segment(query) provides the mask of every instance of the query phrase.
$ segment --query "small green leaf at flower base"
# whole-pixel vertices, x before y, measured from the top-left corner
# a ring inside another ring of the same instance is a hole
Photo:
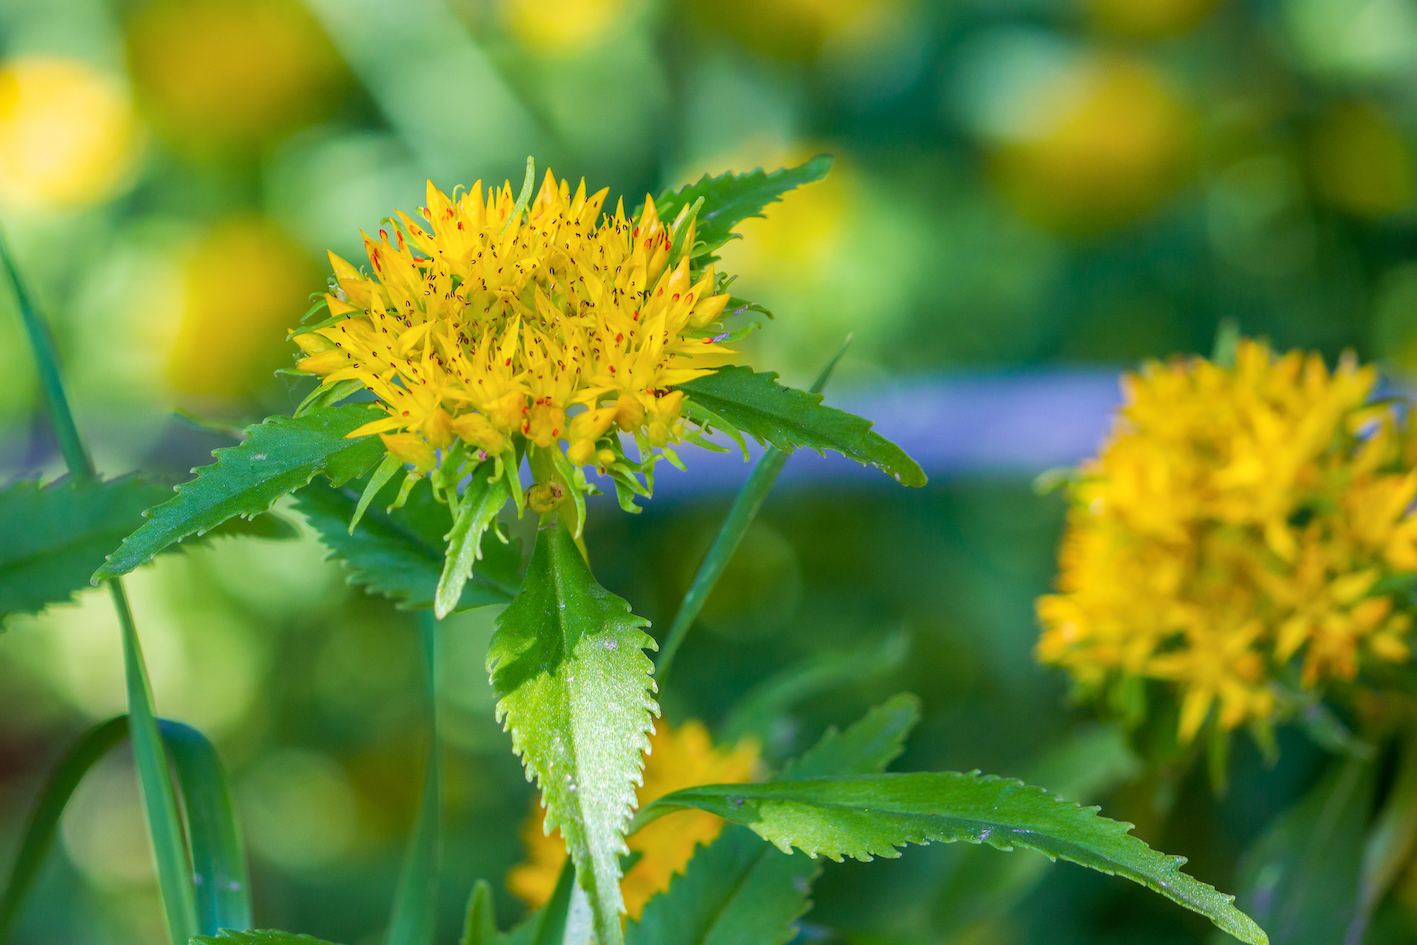
[[[796,848],[812,856],[864,859],[900,856],[899,846],[937,842],[987,843],[999,850],[1030,849],[1137,882],[1210,919],[1218,927],[1250,945],[1267,945],[1269,939],[1256,923],[1233,905],[1233,899],[1180,871],[1185,859],[1163,855],[1129,833],[1131,825],[1097,816],[1096,808],[1084,808],[1021,782],[974,774],[922,772],[700,787],[677,791],[652,803],[635,818],[641,826],[660,814],[689,807],[705,810],[744,825],[784,851]]]
[[[449,533],[445,562],[435,593],[434,612],[440,620],[458,607],[464,587],[472,576],[475,562],[482,557],[482,542],[500,511],[510,498],[506,476],[487,481],[493,465],[490,461],[475,469],[459,502],[456,517]]]
[[[734,228],[746,219],[763,216],[763,209],[797,187],[823,179],[832,167],[833,159],[828,155],[818,155],[804,164],[767,173],[760,169],[741,174],[729,172],[716,177],[705,176],[675,192],[665,191],[656,201],[656,212],[661,220],[672,221],[683,207],[689,207],[700,198],[704,201],[697,214],[696,241],[704,244],[710,253],[735,237]]]
[[[92,571],[103,563],[105,555],[143,522],[143,511],[171,496],[171,487],[132,476],[107,481],[65,478],[44,486],[35,481],[20,480],[0,490],[0,558],[0,622],[13,615],[38,613],[50,605],[71,601],[76,592],[89,588]],[[292,537],[295,533],[288,523],[269,513],[248,521],[240,518],[206,534],[205,538],[242,534],[271,538]]]
[[[778,385],[775,373],[760,373],[744,366],[728,366],[679,386],[686,396],[759,441],[789,453],[803,446],[820,451],[833,450],[861,464],[874,466],[907,486],[924,486],[927,480],[922,468],[899,447],[873,431],[871,421],[822,404],[822,396]]]
[[[176,487],[177,496],[145,513],[148,520],[124,541],[91,578],[95,581],[127,573],[186,536],[203,534],[237,516],[253,517],[270,509],[275,500],[309,483],[318,474],[324,474],[335,486],[361,475],[380,460],[385,451],[378,437],[344,438],[371,418],[368,406],[349,405],[314,410],[298,418],[272,417],[247,429],[248,437],[241,444],[213,452],[217,462],[199,469],[195,478]]]
[[[349,570],[349,581],[396,602],[401,609],[431,608],[444,565],[445,536],[451,523],[448,508],[434,499],[427,479],[415,482],[403,506],[392,511],[385,510],[397,489],[388,483],[350,534],[348,524],[359,500],[359,493],[317,480],[295,493],[294,509],[305,516],[333,557],[341,560]],[[516,541],[506,545],[489,531],[481,537],[481,559],[471,579],[463,585],[455,610],[510,603],[521,582],[522,557]]]
[[[542,790],[547,830],[559,829],[593,911],[598,945],[617,945],[622,939],[621,857],[627,850],[623,837],[636,800],[635,790],[657,707],[653,697],[652,665],[644,650],[655,645],[644,629],[649,623],[631,613],[627,603],[598,585],[568,530],[560,523],[542,526],[520,594],[499,617],[486,662],[499,698],[497,714],[512,735],[513,747]]]

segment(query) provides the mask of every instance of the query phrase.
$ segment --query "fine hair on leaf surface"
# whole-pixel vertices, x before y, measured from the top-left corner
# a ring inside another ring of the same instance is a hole
[[[497,715],[511,733],[514,749],[541,788],[547,831],[559,829],[594,912],[599,945],[613,945],[621,939],[620,857],[627,851],[623,837],[635,803],[635,795],[656,707],[651,661],[644,651],[655,647],[644,620],[631,614],[629,604],[599,586],[565,525],[542,525],[520,594],[498,618],[486,663],[498,696]]]

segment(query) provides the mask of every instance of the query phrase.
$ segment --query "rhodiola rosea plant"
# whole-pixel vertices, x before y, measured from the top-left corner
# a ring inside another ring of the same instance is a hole
[[[914,487],[926,483],[918,464],[864,420],[821,403],[831,363],[808,392],[780,385],[775,375],[732,364],[735,343],[759,325],[760,307],[736,296],[715,255],[739,225],[790,190],[827,174],[829,157],[788,169],[710,177],[632,208],[547,173],[538,189],[530,160],[524,186],[429,192],[417,215],[398,214],[366,242],[367,269],[332,256],[331,285],[290,336],[301,352],[292,370],[319,382],[293,416],[267,417],[161,504],[141,479],[99,480],[70,416],[45,328],[13,272],[71,474],[60,484],[15,483],[3,492],[3,515],[37,548],[42,572],[4,598],[7,611],[32,611],[65,599],[87,578],[108,582],[120,612],[130,684],[130,715],[84,736],[61,765],[38,804],[0,915],[12,919],[70,791],[90,763],[131,730],[173,945],[212,935],[229,942],[294,942],[292,932],[253,931],[243,855],[220,761],[201,734],[157,720],[120,577],[180,543],[225,530],[265,528],[272,505],[288,495],[359,585],[422,613],[431,708],[436,620],[458,610],[504,604],[486,657],[501,720],[545,807],[541,828],[565,847],[564,864],[543,905],[509,934],[495,929],[488,886],[473,890],[463,941],[688,943],[791,940],[823,857],[895,857],[906,845],[958,841],[1032,850],[1141,883],[1251,944],[1266,935],[1224,895],[1180,871],[1184,860],[1153,851],[1123,824],[1024,783],[969,772],[888,772],[919,713],[912,696],[897,696],[761,780],[693,784],[638,804],[646,756],[677,650],[792,450],[833,450]],[[746,450],[745,436],[765,446],[667,631],[656,639],[629,603],[598,584],[584,533],[587,497],[612,487],[627,514],[651,496],[660,462],[682,467],[687,447]],[[388,936],[395,945],[432,943],[438,872],[440,777],[435,731],[418,818],[393,903]],[[633,919],[625,916],[627,839],[683,820],[690,809],[708,814],[714,835],[663,888],[640,890]],[[528,514],[538,523],[528,561],[498,523]]]

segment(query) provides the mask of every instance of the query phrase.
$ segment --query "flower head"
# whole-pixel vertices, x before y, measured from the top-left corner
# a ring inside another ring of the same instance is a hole
[[[692,720],[675,729],[661,723],[651,737],[650,749],[637,795],[639,807],[676,790],[709,784],[744,783],[753,776],[759,753],[757,744],[748,739],[731,749],[715,746],[704,724]],[[640,857],[624,876],[621,886],[630,917],[638,919],[651,896],[668,889],[672,876],[683,871],[698,845],[711,843],[722,830],[722,819],[701,811],[683,811],[655,821],[626,840],[632,853]],[[507,886],[534,909],[548,902],[567,854],[558,833],[545,834],[543,810],[537,805],[521,832],[528,851],[528,860],[511,870]]]
[[[1059,593],[1040,598],[1037,609],[1044,630],[1036,650],[1041,660],[1065,667],[1085,689],[1098,690],[1142,678],[1174,685],[1180,702],[1179,736],[1189,742],[1213,711],[1221,730],[1273,720],[1280,708],[1281,685],[1291,673],[1303,689],[1354,679],[1364,659],[1406,660],[1410,619],[1391,592],[1394,582],[1417,573],[1417,443],[1405,411],[1369,400],[1376,374],[1347,359],[1331,373],[1318,355],[1273,355],[1263,343],[1241,342],[1234,368],[1201,359],[1147,366],[1124,381],[1126,403],[1100,456],[1084,465],[1069,489],[1072,504],[1060,557]]]
[[[574,466],[626,466],[615,429],[634,435],[642,455],[656,455],[697,434],[685,426],[683,393],[671,388],[711,372],[697,360],[726,352],[713,338],[729,296],[717,292],[714,268],[690,276],[695,224],[691,210],[666,226],[649,197],[637,219],[626,218],[622,200],[613,214],[601,214],[607,191],[587,195],[583,180],[575,190],[548,172],[533,202],[514,197],[510,184],[484,194],[481,183],[450,198],[429,183],[421,222],[404,215],[364,243],[373,272],[367,275],[331,253],[336,285],[326,297],[330,323],[294,336],[306,355],[297,366],[322,377],[324,387],[354,380],[375,394],[386,415],[350,435],[382,434],[389,451],[419,469],[431,465],[433,452],[460,442],[470,451],[502,457],[518,436],[529,447],[562,450]]]

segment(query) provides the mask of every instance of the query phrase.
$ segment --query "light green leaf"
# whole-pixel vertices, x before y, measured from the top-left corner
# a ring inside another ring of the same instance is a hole
[[[243,931],[223,930],[214,936],[199,935],[191,939],[192,945],[332,945],[327,942],[308,935],[291,933],[277,930],[263,930]]]
[[[1136,881],[1184,906],[1207,916],[1220,928],[1253,945],[1268,942],[1263,931],[1226,896],[1180,871],[1185,859],[1160,854],[1129,833],[1131,825],[1099,817],[1095,808],[1084,808],[1021,782],[971,774],[925,772],[691,788],[675,792],[652,803],[635,819],[639,825],[677,809],[698,808],[745,825],[784,851],[795,847],[812,856],[868,860],[876,856],[895,857],[904,844],[961,841],[989,844],[1004,851],[1022,847]]]
[[[72,600],[75,593],[90,586],[90,575],[104,560],[104,556],[143,522],[143,511],[170,496],[170,487],[130,476],[108,481],[62,479],[43,487],[36,481],[20,480],[0,490],[0,557],[0,622],[12,615],[38,613],[47,606]],[[240,528],[214,530],[206,536],[245,533],[280,539],[295,534],[288,524],[269,513],[249,522],[242,520]]]
[[[728,366],[679,386],[688,398],[754,438],[788,453],[804,446],[823,452],[830,449],[864,465],[874,466],[907,486],[924,486],[927,480],[923,470],[899,447],[872,431],[871,421],[822,404],[822,396],[778,385],[775,372],[760,373],[743,366]]]
[[[749,218],[762,217],[764,208],[795,188],[825,178],[834,160],[828,155],[819,155],[801,165],[766,173],[760,168],[745,174],[729,172],[716,177],[704,176],[698,181],[675,192],[665,191],[656,201],[656,210],[661,221],[672,221],[682,208],[690,206],[701,197],[704,201],[697,214],[696,242],[703,242],[710,253],[737,235],[732,232],[738,224]]]
[[[1411,860],[1414,847],[1417,843],[1417,732],[1409,731],[1400,743],[1396,774],[1380,812],[1365,841],[1360,888],[1359,923],[1366,927],[1378,905]]]
[[[542,526],[520,594],[499,617],[486,663],[498,696],[497,715],[511,733],[514,749],[540,785],[546,810],[546,830],[559,829],[593,910],[599,945],[617,945],[621,940],[620,856],[628,851],[622,838],[636,800],[635,789],[657,706],[653,698],[652,665],[644,650],[655,645],[643,628],[649,623],[631,613],[628,604],[598,585],[564,524]]]
[[[796,936],[795,921],[810,909],[810,887],[821,871],[821,861],[782,852],[740,826],[728,825],[714,843],[696,853],[683,874],[674,878],[668,891],[649,900],[639,921],[626,925],[626,945],[784,945]]]
[[[489,461],[475,468],[459,504],[455,521],[447,536],[448,542],[444,565],[435,593],[434,612],[440,620],[457,608],[468,580],[473,576],[474,562],[482,558],[482,544],[484,537],[500,511],[510,498],[506,476],[500,476],[491,482],[487,481],[494,465]]]
[[[278,498],[309,483],[320,472],[337,485],[365,473],[385,452],[377,436],[348,440],[344,436],[372,418],[368,406],[352,405],[313,410],[300,418],[272,417],[247,429],[250,436],[239,445],[215,451],[216,463],[198,469],[196,478],[176,487],[177,496],[145,513],[149,520],[128,537],[95,573],[93,581],[123,574],[149,561],[163,549],[189,535],[200,535],[237,516],[251,517],[268,510]]]
[[[497,928],[495,918],[495,905],[490,885],[484,880],[480,879],[475,883],[467,905],[460,945],[500,945],[500,934]]]
[[[1373,764],[1352,758],[1334,762],[1316,787],[1276,819],[1240,860],[1237,883],[1242,891],[1239,901],[1271,934],[1274,945],[1316,945],[1343,942],[1358,914],[1364,837],[1374,786]]]
[[[431,608],[444,563],[444,535],[450,525],[449,508],[434,499],[427,480],[416,483],[403,507],[388,513],[378,501],[362,518],[352,534],[346,529],[359,499],[354,492],[316,480],[296,493],[294,506],[314,528],[327,548],[350,569],[349,581],[395,601],[401,609]],[[463,588],[456,610],[511,602],[521,581],[522,558],[516,544],[503,544],[494,534],[483,535],[481,565]],[[384,499],[391,499],[394,487],[383,489]]]

